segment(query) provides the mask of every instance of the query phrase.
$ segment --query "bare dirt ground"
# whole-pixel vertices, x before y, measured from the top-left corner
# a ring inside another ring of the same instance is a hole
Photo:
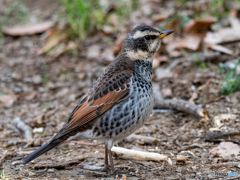
[[[104,48],[110,48],[114,43],[103,39],[96,38],[81,49],[79,54],[76,58],[70,54],[63,55],[56,59],[36,54],[44,43],[43,35],[38,35],[18,37],[4,36],[5,43],[0,52],[0,90],[10,95],[13,102],[6,105],[0,104],[0,173],[4,170],[5,176],[1,179],[103,179],[96,177],[96,173],[81,169],[78,165],[85,165],[104,166],[104,145],[95,141],[68,142],[38,158],[27,166],[13,164],[14,161],[20,160],[32,151],[38,148],[52,137],[62,126],[73,109],[103,70],[110,63],[87,58],[85,53],[91,44],[105,44]],[[240,92],[238,91],[228,96],[219,96],[213,91],[215,87],[211,86],[212,91],[208,92],[197,89],[207,83],[209,79],[221,79],[216,62],[207,62],[207,68],[200,68],[192,62],[186,61],[180,63],[172,69],[173,77],[159,80],[154,77],[154,83],[158,84],[161,89],[169,89],[173,92],[168,97],[189,100],[194,92],[198,94],[194,100],[195,104],[201,105],[208,110],[210,119],[203,122],[189,114],[180,112],[152,113],[148,121],[135,134],[159,138],[158,142],[154,144],[144,144],[137,141],[129,142],[124,140],[116,144],[116,146],[143,151],[154,152],[166,155],[171,159],[172,163],[164,162],[125,160],[115,157],[114,161],[116,170],[133,172],[135,176],[126,178],[139,180],[150,179],[240,179],[239,163],[240,156],[221,157],[208,152],[213,148],[218,146],[220,142],[212,142],[204,141],[203,132],[211,132],[210,128],[215,127],[214,117],[224,114],[235,115],[220,121],[224,124],[219,128],[223,132],[238,132],[240,125]],[[42,1],[25,1],[31,15],[39,16],[43,19],[50,19],[60,4],[50,0]],[[20,117],[22,121],[29,125],[32,129],[43,128],[39,133],[34,133],[31,143],[24,139],[23,133],[12,124],[15,117]],[[214,175],[210,172],[220,173],[237,172],[239,176]],[[186,157],[186,163],[176,161],[177,155],[182,155]],[[239,47],[239,41],[226,45],[230,48]],[[161,64],[162,69],[168,67],[173,61]],[[117,179],[114,177],[109,177],[105,179]],[[229,135],[227,139],[229,140],[233,137]],[[154,76],[158,73],[154,69]],[[238,138],[235,143],[240,143]]]

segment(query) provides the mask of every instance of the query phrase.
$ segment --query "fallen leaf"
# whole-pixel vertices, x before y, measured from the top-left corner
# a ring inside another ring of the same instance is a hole
[[[160,22],[166,19],[168,16],[167,14],[156,14],[158,15],[154,15],[152,18],[153,21],[156,22]]]
[[[206,43],[205,42],[206,47],[213,49],[213,50],[221,52],[226,54],[233,55],[233,51],[221,45]]]
[[[198,95],[196,91],[194,91],[191,97],[188,101],[192,104],[195,104],[194,100],[198,98]]]
[[[176,50],[174,49],[184,48],[196,51],[199,47],[201,40],[203,36],[203,35],[198,33],[198,34],[196,33],[194,34],[189,34],[180,39],[176,39],[176,40],[172,42],[167,45],[166,49],[170,54],[170,52]]]
[[[116,40],[114,45],[113,50],[114,55],[116,55],[120,52],[122,44],[127,35],[128,34],[124,34],[122,35]]]
[[[112,23],[112,25],[117,27],[119,24],[119,18],[116,14],[112,14],[111,16],[110,14],[109,21],[111,25]]]
[[[170,88],[165,88],[161,90],[162,94],[165,98],[168,97],[172,97],[173,96],[172,91]]]
[[[234,114],[229,114],[231,113],[227,114],[221,114],[219,115],[214,117],[213,119],[214,125],[218,128],[222,127],[224,124],[221,122],[225,121],[234,120],[238,117]]]
[[[225,156],[237,156],[239,154],[240,150],[240,149],[239,145],[235,144],[231,142],[222,142],[218,145],[219,146],[210,150],[209,149],[209,153],[214,154],[218,154],[220,157]]]
[[[23,93],[19,96],[22,98],[26,100],[30,100],[34,99],[37,95],[37,93],[33,91],[28,91]]]
[[[187,33],[198,33],[209,28],[211,24],[212,25],[213,24],[218,20],[214,17],[210,16],[207,17],[199,19],[201,18],[199,18],[191,20],[190,20],[184,28],[184,31]]]
[[[0,95],[0,102],[4,104],[6,107],[11,107],[16,100],[18,98],[14,95]]]
[[[155,71],[155,72],[157,79],[169,78],[173,77],[173,74],[170,69],[166,68],[168,69],[164,68],[157,68]]]
[[[92,59],[100,57],[101,51],[101,47],[98,45],[93,45],[89,47],[87,53],[87,57],[90,59]]]
[[[43,47],[43,48],[38,51],[39,56],[41,54],[43,54],[49,52],[49,51],[60,44],[66,39],[67,39],[68,35],[65,33],[61,33],[57,32],[55,33],[50,37],[49,38]]]
[[[204,37],[204,41],[205,43],[216,44],[226,42],[228,42],[240,40],[240,35],[239,31],[240,27],[240,23],[239,23],[238,19],[236,19],[230,18],[229,20],[231,24],[231,27],[229,28],[223,28],[216,32],[208,32],[205,38]]]
[[[50,28],[54,25],[54,22],[50,21],[45,21],[47,22],[42,22],[37,24],[25,25],[17,26],[9,28],[11,27],[5,27],[3,28],[3,32],[8,35],[15,36],[31,35],[44,32]]]
[[[153,61],[153,69],[154,69],[158,67],[159,67],[160,63],[164,62],[168,62],[170,60],[166,57],[168,56],[164,56],[156,55]]]

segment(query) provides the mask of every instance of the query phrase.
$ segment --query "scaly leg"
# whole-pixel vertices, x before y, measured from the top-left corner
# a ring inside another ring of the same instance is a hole
[[[108,150],[110,162],[110,167],[111,169],[110,174],[113,175],[115,171],[114,168],[113,160],[112,155],[112,154],[111,150]]]

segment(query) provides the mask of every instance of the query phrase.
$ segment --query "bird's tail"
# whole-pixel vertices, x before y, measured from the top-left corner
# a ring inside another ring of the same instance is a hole
[[[58,141],[54,140],[56,141],[52,140],[54,141],[50,141],[45,144],[38,149],[33,152],[22,159],[22,161],[25,165],[26,164],[30,162],[34,159],[40,156],[46,152],[52,149],[61,143],[63,141]]]

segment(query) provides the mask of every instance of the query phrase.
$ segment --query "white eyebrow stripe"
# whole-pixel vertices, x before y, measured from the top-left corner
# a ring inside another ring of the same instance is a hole
[[[147,35],[151,35],[149,36],[154,35],[158,36],[161,34],[156,32],[143,31],[143,32],[138,30],[138,32],[137,30],[133,36],[134,40],[135,39],[146,36]]]

